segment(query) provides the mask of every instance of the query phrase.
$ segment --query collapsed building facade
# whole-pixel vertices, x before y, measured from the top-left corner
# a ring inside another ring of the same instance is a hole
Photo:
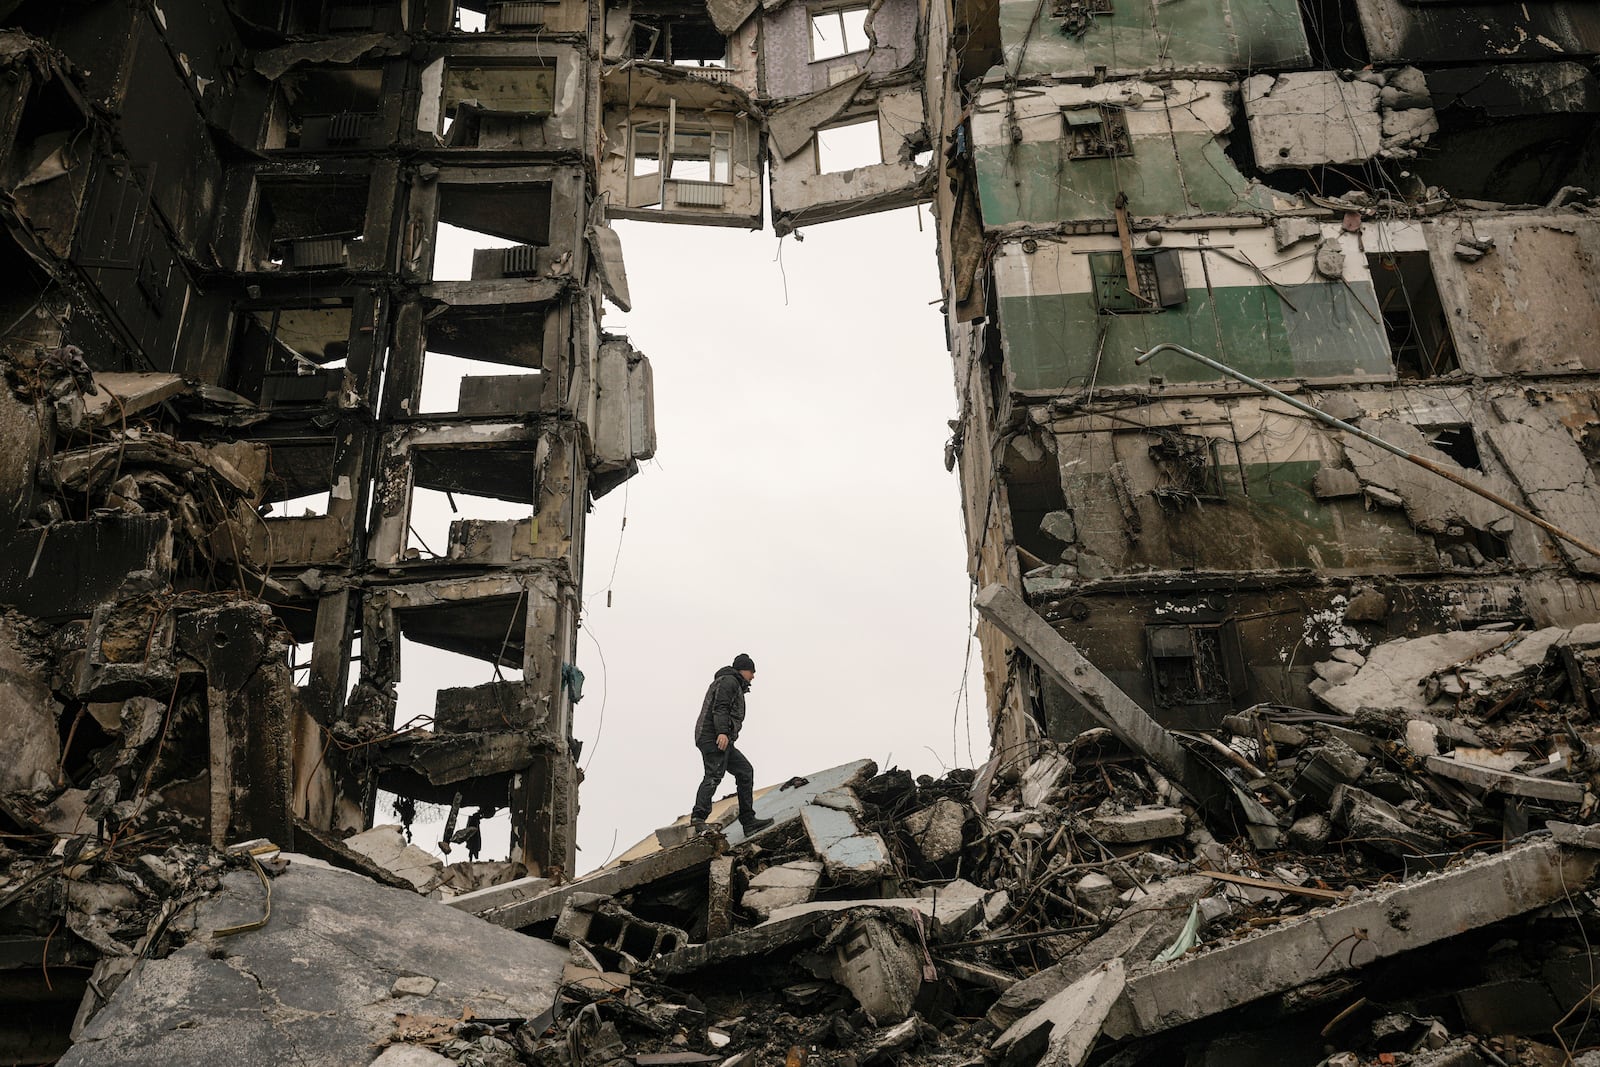
[[[973,575],[1016,589],[1122,688],[1168,724],[1211,729],[1227,711],[1262,703],[1312,704],[1331,654],[1413,634],[1487,627],[1570,625],[1595,618],[1597,500],[1593,345],[1600,313],[1594,285],[1597,21],[1587,5],[1239,2],[1177,5],[1091,3],[955,5],[948,28],[931,27],[927,91],[944,137],[938,193],[941,253],[962,415],[957,431]],[[1083,726],[1056,689],[985,623],[984,657],[999,748]],[[1456,485],[1170,349],[1139,365],[1135,354],[1162,344],[1179,345],[1287,392],[1471,483]],[[1553,536],[1471,491],[1474,486],[1521,505],[1579,543]]]
[[[292,929],[341,895],[529,964],[477,980],[412,955],[385,961],[378,996],[440,996],[402,1025],[352,1001],[326,1062],[370,1062],[377,1041],[486,1063],[747,1063],[822,1048],[821,1062],[1085,1062],[1236,1061],[1247,1052],[1424,1049],[1474,1064],[1539,1053],[1477,1038],[1560,1028],[1582,968],[1551,926],[1594,879],[1593,800],[1600,523],[1600,283],[1596,279],[1600,17],[1582,3],[1235,0],[1136,5],[1114,0],[690,0],[114,0],[66,5],[0,0],[0,262],[5,263],[0,658],[0,823],[20,859],[0,885],[5,1003],[0,1059],[137,1063],[146,1031],[218,1037],[230,1024],[154,1014],[146,1001],[185,959],[196,984],[239,943],[281,1011],[298,944],[273,945],[269,880],[278,879]],[[662,834],[605,871],[572,883],[579,775],[571,728],[586,510],[655,450],[649,361],[601,325],[605,302],[630,303],[616,220],[794,230],[917,203],[932,203],[959,406],[946,463],[959,468],[995,758],[980,772],[932,783],[852,764],[764,797],[781,824],[763,842]],[[1471,986],[1316,1035],[1305,1013],[1362,995],[1397,1001],[1435,945],[1461,965],[1508,940],[1550,937],[1564,963],[1461,972]],[[426,802],[449,810],[444,839],[478,859],[483,820],[509,816],[509,855],[446,867],[375,824],[381,800],[403,814]],[[397,711],[408,651],[424,644],[478,660],[488,683],[438,688],[427,723]],[[1374,957],[1326,971],[1338,922],[1437,909],[1460,894],[1471,914],[1362,936]],[[406,892],[452,897],[450,915],[322,879],[295,850]],[[785,1015],[740,1021],[751,959]],[[1520,1017],[1488,1011],[1498,981],[1545,991]],[[501,983],[499,1022],[470,1026],[471,982]],[[258,877],[270,904],[260,925],[234,915]],[[1488,841],[1520,844],[1480,865],[1456,862]]]

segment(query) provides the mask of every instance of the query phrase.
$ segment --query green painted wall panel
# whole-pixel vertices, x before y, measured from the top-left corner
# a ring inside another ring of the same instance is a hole
[[[984,223],[991,227],[1022,221],[1044,224],[1065,220],[1112,219],[1118,190],[1127,192],[1130,212],[1136,216],[1181,215],[1250,212],[1272,209],[1270,192],[1244,178],[1209,134],[1197,132],[1135,139],[1133,155],[1106,159],[1069,159],[1065,140],[979,147],[974,154]],[[1173,166],[1175,148],[1179,166]]]
[[[1008,72],[1085,74],[1102,65],[1114,72],[1156,69],[1253,69],[1309,65],[1307,38],[1296,0],[1187,0],[1159,3],[1117,1],[1113,14],[1097,17],[1082,38],[1063,35],[1060,19],[1050,18],[1048,3],[1042,7],[1034,0],[1003,0],[999,7],[999,24]],[[1017,54],[1022,53],[1022,66],[1017,72]]]
[[[1392,378],[1392,365],[1381,329],[1361,307],[1374,301],[1371,286],[1332,283],[1279,286],[1298,310],[1293,312],[1269,286],[1245,286],[1216,289],[1190,288],[1183,306],[1147,314],[1099,315],[1090,293],[1000,298],[1000,318],[1012,388],[1026,391],[1083,388],[1093,379],[1100,386],[1145,384],[1156,374],[1171,382],[1215,381],[1222,377],[1210,369],[1170,353],[1142,367],[1133,364],[1134,351],[1167,341],[1186,346],[1254,376],[1266,378],[1335,377],[1363,374]]]

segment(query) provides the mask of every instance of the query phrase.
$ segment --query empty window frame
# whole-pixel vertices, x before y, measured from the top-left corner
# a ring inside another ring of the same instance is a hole
[[[866,30],[866,22],[869,10],[865,5],[825,11],[813,11],[810,16],[812,61],[821,61],[868,50],[872,46]]]
[[[260,180],[257,189],[256,241],[249,269],[327,269],[341,267],[348,261],[351,243],[361,240],[364,230],[370,181],[365,177],[339,178],[296,177]]]
[[[380,126],[383,97],[383,71],[378,68],[343,67],[297,69],[278,80],[279,93],[264,144],[267,149],[288,148],[313,149],[336,148],[369,144]]]
[[[1088,256],[1095,299],[1100,312],[1109,314],[1156,312],[1184,304],[1187,298],[1179,251],[1168,249],[1154,251],[1141,251],[1134,254],[1135,275],[1138,283],[1137,294],[1129,289],[1126,263],[1122,252],[1093,253]]]
[[[727,66],[727,38],[719,32],[709,18],[690,16],[639,16],[632,23],[632,45],[634,58],[678,65],[703,66]]]
[[[1427,251],[1387,252],[1367,256],[1382,320],[1393,357],[1397,376],[1401,378],[1427,378],[1445,375],[1460,369],[1448,320],[1438,293]]]
[[[680,205],[689,203],[696,187],[716,186],[724,187],[732,184],[733,130],[702,121],[678,119],[674,110],[667,119],[633,124],[630,128],[631,157],[629,207],[659,206],[662,201],[662,188],[667,181],[678,186],[676,200]],[[719,188],[715,205],[693,200],[693,206],[715,206],[723,201]]]
[[[815,139],[817,174],[838,173],[884,163],[879,124],[875,117],[867,120],[837,125],[818,130]]]
[[[496,64],[448,65],[444,72],[438,134],[447,145],[454,147],[473,147],[479,144],[480,120],[485,117],[510,116],[523,119],[544,119],[554,110],[557,73],[553,64],[520,64],[516,65]]]
[[[1158,707],[1168,707],[1222,703],[1228,701],[1231,689],[1224,643],[1224,634],[1222,625],[1159,625],[1146,627],[1153,698]]]
[[[1419,428],[1431,446],[1447,455],[1464,469],[1483,471],[1482,458],[1472,426],[1468,424],[1453,424]]]
[[[1068,145],[1070,159],[1106,158],[1132,155],[1131,141],[1125,113],[1122,108],[1098,105],[1062,109],[1063,133]]]
[[[321,404],[341,385],[354,314],[349,301],[331,300],[314,305],[253,310],[242,313],[230,364],[230,389],[265,407]]]

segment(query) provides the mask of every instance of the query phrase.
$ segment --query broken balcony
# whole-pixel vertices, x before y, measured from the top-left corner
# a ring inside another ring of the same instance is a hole
[[[762,222],[760,127],[749,115],[754,108],[746,95],[734,88],[696,81],[671,69],[638,67],[603,78],[605,146],[600,173],[601,193],[608,197],[607,215],[614,218],[759,228]]]
[[[581,153],[584,81],[580,51],[572,45],[542,42],[535,45],[474,41],[457,43],[422,68],[421,100],[415,126],[425,144],[452,149],[554,153]]]
[[[926,198],[932,172],[925,167],[930,155],[921,90],[913,86],[873,93],[866,90],[866,73],[775,112],[769,122],[773,225],[780,235],[809,224],[832,221],[908,205]]]
[[[356,164],[329,170],[315,164],[288,164],[246,176],[230,196],[230,208],[251,221],[243,231],[237,258],[238,269],[247,272],[381,271],[389,261],[390,216],[395,201],[394,164],[379,164],[356,169]]]
[[[311,66],[295,68],[271,83],[269,103],[263,122],[261,146],[264,150],[323,151],[336,152],[380,146],[391,141],[399,118],[392,105],[399,97],[398,86],[386,86],[386,78],[403,78],[403,68],[395,64],[373,65]]]

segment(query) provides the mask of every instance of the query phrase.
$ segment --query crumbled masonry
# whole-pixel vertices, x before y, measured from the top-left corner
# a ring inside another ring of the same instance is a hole
[[[0,1048],[0,1064],[655,1065],[1555,1065],[1600,1063],[1595,976],[1600,736],[1600,271],[1600,9],[1582,0],[0,0]],[[652,364],[604,322],[634,299],[616,220],[772,229],[776,234],[909,205],[930,208],[958,407],[943,459],[959,478],[993,758],[935,781],[858,760],[772,786],[757,806],[775,825],[747,838],[724,800],[704,836],[679,819],[601,870],[575,879],[585,521],[592,502],[634,477],[656,450]],[[478,677],[425,678],[418,645],[476,660]],[[509,829],[509,849],[487,854],[485,825]]]

